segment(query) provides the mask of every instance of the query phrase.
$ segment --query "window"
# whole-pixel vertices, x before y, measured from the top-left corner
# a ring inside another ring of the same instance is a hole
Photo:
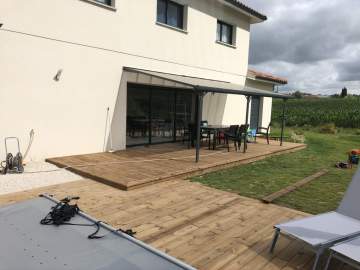
[[[98,3],[103,4],[109,6],[113,6],[113,4],[114,0],[92,0]]]
[[[110,6],[112,6],[112,0],[93,0],[96,2]]]
[[[181,5],[169,0],[158,0],[157,3],[157,22],[169,25],[178,28],[183,29],[184,27],[184,6]]]
[[[233,45],[233,26],[224,22],[220,21],[218,21],[217,24],[217,41],[232,45]]]

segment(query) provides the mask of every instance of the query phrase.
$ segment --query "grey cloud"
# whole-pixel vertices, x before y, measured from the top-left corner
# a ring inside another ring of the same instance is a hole
[[[353,2],[351,11],[342,8],[343,3],[324,7],[319,7],[312,1],[308,0],[310,6],[306,9],[299,8],[296,6],[291,6],[278,14],[279,18],[270,18],[269,22],[255,26],[253,29],[251,54],[250,55],[251,63],[256,64],[266,61],[271,57],[277,60],[286,61],[293,63],[299,63],[317,61],[330,58],[334,58],[349,42],[360,42],[360,31],[357,30],[354,21],[360,22],[357,15],[360,5],[360,1],[346,0],[347,1]]]
[[[358,59],[356,60],[343,63],[339,66],[339,80],[342,81],[360,81],[360,67],[359,63],[360,59]]]
[[[269,18],[267,22],[252,26],[251,35],[250,63],[253,67],[279,75],[286,76],[290,82],[286,89],[295,88],[307,91],[328,93],[334,91],[338,91],[337,87],[342,87],[348,84],[360,90],[356,81],[360,81],[359,68],[356,64],[360,58],[360,52],[354,56],[354,48],[360,49],[360,33],[358,29],[360,25],[360,17],[358,13],[360,9],[360,1],[356,0],[304,0],[300,1],[286,0],[243,0],[246,4],[266,14]]]
[[[360,44],[358,44],[354,46],[348,46],[348,48],[343,51],[343,55],[342,59],[337,62],[337,67],[339,77],[337,78],[341,81],[360,81]]]

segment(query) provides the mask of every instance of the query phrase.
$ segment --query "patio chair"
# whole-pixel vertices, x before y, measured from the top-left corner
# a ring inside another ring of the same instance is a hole
[[[239,139],[239,129],[240,131],[239,125],[231,125],[228,131],[224,132],[225,141],[228,149],[228,152],[230,152],[230,145],[229,141],[233,141],[234,143],[235,151],[237,151],[238,147],[237,147]],[[241,145],[241,142],[240,143]],[[240,149],[240,146],[239,147]]]
[[[202,142],[205,138],[206,141],[211,140],[211,135],[215,135],[214,134],[206,130],[201,130],[201,140]],[[200,122],[200,126],[201,128],[205,127],[209,127],[207,126],[209,125],[207,120],[204,120]]]
[[[246,151],[247,148],[247,143],[245,143],[245,140],[247,140],[247,134],[249,127],[249,125],[241,125],[239,129],[238,142],[238,146],[239,150],[241,146],[241,141],[244,141],[244,145]]]
[[[189,123],[186,129],[185,127],[182,135],[183,139],[183,141],[182,139],[183,145],[186,140],[188,143],[188,148],[192,147],[194,146],[194,142],[196,137],[196,125],[193,123]]]
[[[255,140],[256,143],[256,137],[257,139],[258,135],[265,136],[266,140],[267,140],[267,144],[271,144],[269,142],[270,131],[271,127],[271,123],[269,123],[268,127],[259,127],[256,129]]]
[[[338,243],[360,236],[360,195],[360,168],[353,178],[341,203],[337,210],[330,212],[297,220],[292,221],[274,226],[275,230],[274,238],[271,247],[270,252],[273,252],[280,233],[286,236],[300,240],[316,252],[315,263],[314,261],[313,270],[317,269],[320,256],[328,249]]]

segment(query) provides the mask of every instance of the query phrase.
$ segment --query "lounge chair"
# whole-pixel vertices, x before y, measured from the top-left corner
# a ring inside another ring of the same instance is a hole
[[[270,124],[266,127],[258,127],[256,130],[255,138],[255,142],[256,142],[256,138],[260,136],[264,136],[266,138],[267,142],[267,144],[270,144],[269,139],[270,139],[270,135],[271,123],[268,123]]]
[[[274,238],[271,247],[270,252],[273,252],[280,233],[286,236],[300,240],[315,251],[316,255],[313,269],[317,269],[320,256],[328,249],[338,243],[360,236],[360,195],[360,168],[353,178],[351,183],[340,205],[336,211],[326,213],[301,219],[292,221],[274,226],[275,230]]]
[[[345,263],[354,267],[355,268],[360,269],[360,237],[353,239],[336,245],[330,249],[330,256],[329,256],[325,270],[329,270],[328,269],[331,263],[332,258],[335,258]]]

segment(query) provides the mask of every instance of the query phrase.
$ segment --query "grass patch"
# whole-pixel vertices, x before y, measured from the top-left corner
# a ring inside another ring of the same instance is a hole
[[[288,186],[289,185],[315,173],[324,168],[329,170],[329,173],[315,180],[298,190],[275,201],[278,204],[310,213],[314,214],[335,210],[344,193],[350,180],[356,169],[341,170],[334,167],[334,164],[338,161],[346,161],[347,157],[346,153],[351,149],[356,148],[360,148],[360,137],[352,130],[342,130],[335,134],[324,134],[312,131],[295,129],[289,129],[287,134],[290,138],[291,133],[302,133],[305,137],[305,143],[309,146],[305,149],[294,153],[271,157],[261,161],[224,170],[200,176],[194,177],[191,180],[219,189],[234,192],[240,195],[259,199]]]

